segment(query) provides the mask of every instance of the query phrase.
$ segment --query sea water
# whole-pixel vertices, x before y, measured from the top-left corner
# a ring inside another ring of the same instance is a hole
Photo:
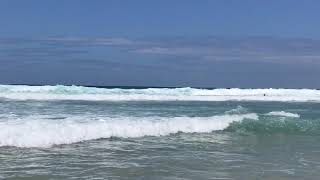
[[[318,179],[320,172],[320,91],[307,89],[207,89],[185,88],[104,88],[73,86],[44,86],[0,85],[0,179],[276,179]]]

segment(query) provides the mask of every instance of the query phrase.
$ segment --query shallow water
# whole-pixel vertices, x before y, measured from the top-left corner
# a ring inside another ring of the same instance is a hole
[[[150,137],[130,139],[102,139],[67,145],[54,146],[49,148],[27,148],[5,147],[0,148],[0,164],[1,178],[59,179],[91,179],[95,178],[124,179],[239,179],[317,179],[320,175],[319,141],[318,137],[311,138],[306,136],[296,135],[255,135],[241,136],[230,133],[222,133],[198,134],[180,134],[163,137]]]
[[[27,100],[7,99],[1,98],[0,106],[0,179],[277,179],[317,179],[320,175],[320,103],[310,102],[232,101],[148,101],[143,100],[135,101],[105,101],[69,100]]]

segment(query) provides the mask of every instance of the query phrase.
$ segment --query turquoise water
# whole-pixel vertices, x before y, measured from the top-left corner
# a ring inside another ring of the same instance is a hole
[[[263,99],[265,93],[258,92],[251,90],[250,97],[256,100],[239,98],[246,95],[228,91],[218,97],[210,90],[206,91],[208,98],[202,100],[203,94],[195,94],[193,89],[184,89],[184,97],[191,100],[173,99],[176,91],[171,89],[158,91],[157,97],[146,96],[146,90],[130,92],[123,90],[100,90],[92,89],[88,92],[76,92],[64,87],[62,91],[46,91],[28,87],[23,89],[19,86],[9,86],[9,88],[0,90],[0,179],[278,179],[317,179],[320,175],[320,105],[317,101],[317,94],[309,94],[297,100],[295,96],[287,95],[280,90],[267,94],[267,98],[276,98],[275,94],[279,97],[279,101]],[[95,96],[105,98],[95,100]]]

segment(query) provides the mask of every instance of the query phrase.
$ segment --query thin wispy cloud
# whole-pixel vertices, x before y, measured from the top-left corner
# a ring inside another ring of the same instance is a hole
[[[72,37],[47,37],[45,38],[0,38],[0,52],[2,52],[2,56],[37,57],[54,56],[59,57],[74,56],[78,56],[90,53],[89,47],[99,46],[106,49],[113,48],[113,53],[116,58],[118,54],[137,57],[132,59],[138,59],[142,56],[145,58],[163,60],[175,58],[182,62],[186,59],[197,61],[204,61],[208,62],[213,61],[222,62],[222,61],[275,63],[296,64],[303,63],[316,64],[320,64],[320,40],[285,38],[259,37],[225,38],[219,37],[184,38],[182,37],[155,39],[132,39],[121,37],[104,37],[94,38]],[[101,52],[102,58],[104,57],[103,52]],[[105,56],[109,56],[107,53]]]
[[[44,37],[42,38],[0,38],[0,44],[5,45],[29,44],[33,44],[50,45],[50,44],[57,45],[63,45],[63,44],[76,46],[77,45],[89,45],[87,46],[94,45],[117,46],[123,46],[134,45],[142,42],[127,39],[129,38],[117,37],[105,37],[93,38],[73,37]]]
[[[148,55],[158,55],[188,57],[192,56],[194,59],[199,60],[226,61],[247,61],[259,63],[259,62],[282,63],[320,63],[320,41],[307,39],[288,39],[266,38],[259,38],[247,37],[249,38],[235,39],[207,39],[202,39],[203,43],[197,42],[193,43],[186,40],[183,45],[183,40],[175,44],[169,41],[163,42],[161,46],[148,47],[135,50],[131,52]]]
[[[97,45],[116,46],[123,46],[132,45],[136,43],[136,42],[133,41],[126,38],[113,37],[109,38],[103,38],[105,37],[99,38],[83,38],[65,37],[51,37],[47,38],[37,39],[40,41],[52,42],[59,43],[65,43],[83,45]]]

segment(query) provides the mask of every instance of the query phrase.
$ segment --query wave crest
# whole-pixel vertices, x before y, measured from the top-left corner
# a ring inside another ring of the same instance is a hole
[[[268,113],[265,115],[274,116],[278,116],[287,117],[300,118],[300,115],[295,113],[293,113],[282,111],[273,111]]]
[[[130,117],[114,118],[104,118],[104,119],[88,121],[84,122],[74,117],[71,119],[64,119],[60,121],[41,119],[41,117],[31,117],[18,121],[0,122],[0,146],[34,147],[46,147],[54,145],[74,143],[89,140],[114,137],[124,137],[122,138],[149,136],[162,136],[180,132],[191,133],[205,133],[219,130],[223,130],[228,127],[230,123],[242,121],[244,119],[252,119],[257,120],[258,116],[252,112],[248,114],[238,115],[223,115],[208,117],[176,117],[170,118],[160,117],[128,118]]]

